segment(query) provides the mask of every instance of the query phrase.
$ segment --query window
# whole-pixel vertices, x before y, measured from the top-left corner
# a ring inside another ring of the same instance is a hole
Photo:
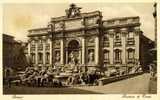
[[[42,63],[43,59],[43,54],[42,53],[38,53],[38,59],[39,63]]]
[[[106,50],[104,52],[104,60],[109,60],[109,52],[110,51]]]
[[[50,54],[48,53],[46,53],[46,63],[49,63]]]
[[[107,34],[105,34],[104,39],[104,41],[109,41],[109,35]]]
[[[34,39],[31,43],[31,44],[35,44],[35,43]]]
[[[135,50],[133,49],[128,49],[128,59],[133,59],[134,58]]]
[[[133,32],[129,32],[128,34],[128,38],[134,38],[134,33]]]
[[[120,39],[121,38],[120,34],[121,35],[120,33],[116,33],[115,35],[115,39]]]
[[[44,42],[40,39],[39,42],[41,44]]]
[[[32,62],[35,63],[35,54],[32,53],[31,55],[32,59]]]
[[[109,63],[109,51],[108,50],[104,50],[104,61],[105,63]]]
[[[121,51],[118,49],[116,49],[115,52],[115,60],[121,60]]]
[[[126,23],[127,20],[126,19],[122,19],[118,21],[121,23],[119,24],[122,24]]]

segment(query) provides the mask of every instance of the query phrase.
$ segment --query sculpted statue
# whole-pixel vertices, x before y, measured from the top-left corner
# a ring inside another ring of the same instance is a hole
[[[68,18],[71,17],[79,16],[80,14],[80,10],[81,8],[80,7],[76,7],[76,5],[75,4],[71,4],[70,7],[70,8],[65,10],[66,12],[66,14]]]
[[[72,64],[75,64],[75,61],[74,52],[72,51],[69,56],[70,56],[70,62],[68,63]]]
[[[94,61],[94,54],[92,50],[89,54],[89,63],[95,62]]]
[[[56,54],[56,62],[59,62],[60,60],[60,53],[58,51]]]

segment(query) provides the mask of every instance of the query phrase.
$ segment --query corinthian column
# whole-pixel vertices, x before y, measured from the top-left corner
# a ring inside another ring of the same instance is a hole
[[[38,65],[38,39],[36,39],[35,44],[35,64]]]
[[[64,43],[62,38],[60,41],[60,63],[63,64],[64,64]]]
[[[98,66],[99,62],[99,37],[95,37],[95,64],[97,64]]]
[[[30,58],[31,53],[30,49],[31,51],[31,45],[30,47],[31,43],[31,40],[29,40],[28,43],[28,55]]]
[[[135,27],[135,48],[136,46],[135,51],[135,58],[139,60],[139,53],[140,39],[139,40],[140,36],[139,38],[140,32],[140,28],[139,27]]]
[[[46,40],[44,38],[43,43],[43,63],[45,66],[46,62],[46,49],[45,51],[46,45]]]
[[[85,64],[85,39],[86,38],[82,37],[82,64]]]
[[[126,64],[126,38],[127,30],[128,29],[125,28],[121,29],[122,39],[122,64]]]
[[[108,34],[109,32],[109,36],[110,48],[110,57],[109,55],[110,64],[113,64],[114,54],[113,50],[114,40],[113,42],[114,34],[114,30],[112,29],[113,30],[109,30]]]
[[[52,65],[52,41],[51,37],[49,43],[50,47],[50,51],[49,49],[50,54],[50,58],[48,59],[50,59],[49,64]]]

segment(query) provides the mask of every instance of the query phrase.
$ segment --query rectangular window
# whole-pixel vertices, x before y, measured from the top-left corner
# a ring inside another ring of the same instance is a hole
[[[43,54],[42,53],[38,53],[38,59],[39,63],[43,63]]]
[[[38,50],[43,50],[43,44],[38,44]]]
[[[104,60],[109,60],[109,51],[105,51],[104,54]]]
[[[134,57],[135,51],[133,50],[129,50],[128,53],[128,59],[133,59]]]
[[[121,60],[121,51],[119,50],[115,50],[115,60]]]
[[[129,32],[128,34],[128,38],[134,38],[134,33],[133,32]]]
[[[121,39],[121,34],[120,33],[116,33],[115,35],[115,39]]]
[[[46,53],[46,63],[49,63],[50,55],[49,53]]]
[[[32,62],[35,63],[35,54],[31,54],[32,58]]]

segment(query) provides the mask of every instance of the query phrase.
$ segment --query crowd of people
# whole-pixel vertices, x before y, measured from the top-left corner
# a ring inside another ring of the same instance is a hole
[[[19,72],[17,73],[18,79],[19,81],[17,82],[21,85],[34,86],[39,86],[37,87],[44,86],[56,86],[54,87],[61,86],[65,86],[82,85],[98,85],[98,79],[102,78],[103,77],[108,77],[117,76],[121,75],[122,71],[121,73],[120,70],[116,69],[108,71],[104,71],[104,72],[96,70],[97,69],[90,71],[82,71],[81,67],[75,66],[71,66],[67,65],[69,66],[59,66],[42,67],[40,68],[35,66],[33,67],[26,67],[25,71]],[[7,85],[8,83],[10,87],[11,81],[15,78],[11,77],[12,75],[8,71],[6,76],[8,76],[4,79],[7,80]],[[136,66],[138,67],[133,67],[135,68],[134,72],[138,70],[139,70],[140,66]]]

